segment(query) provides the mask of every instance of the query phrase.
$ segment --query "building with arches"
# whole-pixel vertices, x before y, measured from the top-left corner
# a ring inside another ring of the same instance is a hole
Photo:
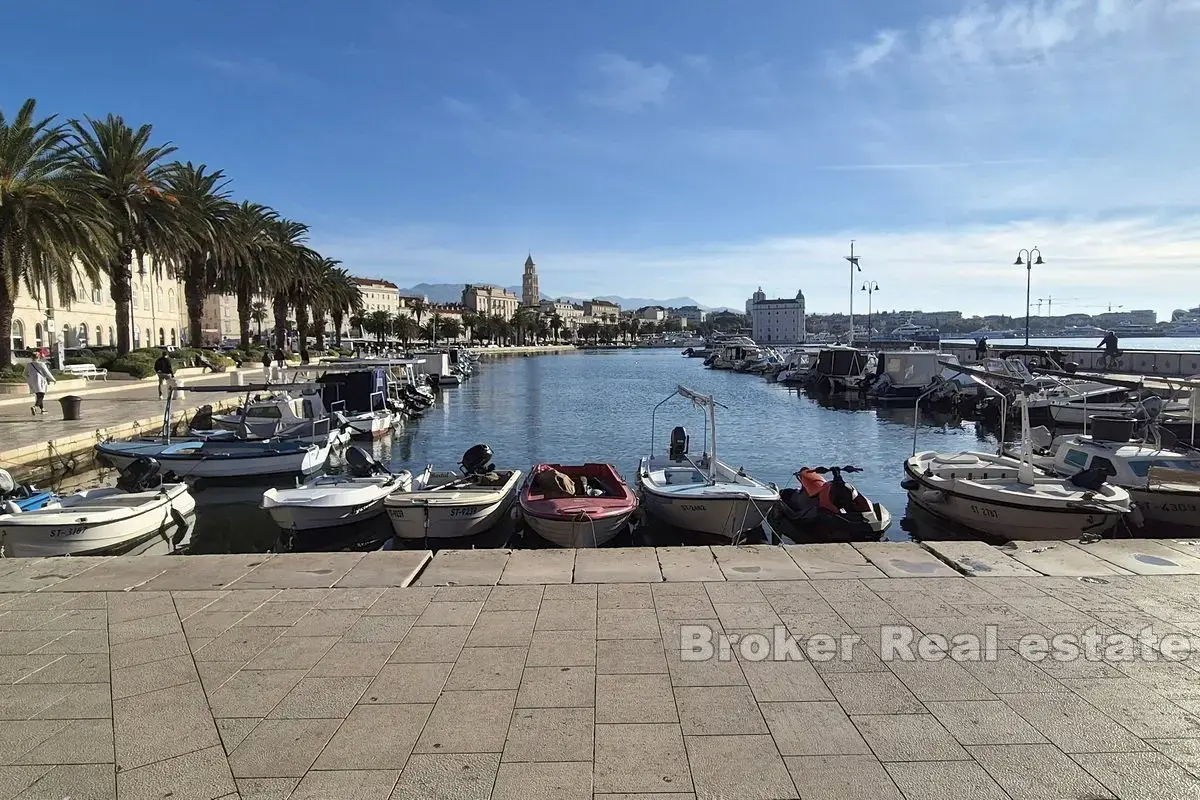
[[[805,299],[802,291],[798,291],[794,298],[781,298],[769,299],[760,287],[746,303],[746,309],[752,324],[752,337],[758,344],[803,344],[807,340]]]
[[[14,349],[53,348],[60,340],[67,348],[88,347],[116,347],[115,304],[112,300],[107,276],[102,275],[94,283],[80,270],[73,282],[77,299],[68,304],[62,304],[56,292],[49,292],[46,286],[34,297],[22,283],[16,299],[9,340]],[[135,266],[130,304],[134,347],[157,346],[161,338],[149,332],[163,330],[162,343],[186,344],[187,326],[182,284],[167,269],[159,276],[150,268],[145,275],[139,275]]]

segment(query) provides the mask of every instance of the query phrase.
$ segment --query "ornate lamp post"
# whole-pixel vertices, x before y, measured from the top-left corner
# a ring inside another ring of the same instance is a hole
[[[871,338],[873,334],[872,313],[873,313],[872,300],[873,293],[880,288],[877,282],[873,281],[867,281],[862,285],[861,290],[868,293],[868,349],[871,345]]]
[[[1032,266],[1044,264],[1040,251],[1036,246],[1031,249],[1020,249],[1013,265],[1026,266],[1027,274],[1026,311],[1025,330],[1025,346],[1028,347],[1030,335],[1030,313],[1031,301],[1030,294]]]

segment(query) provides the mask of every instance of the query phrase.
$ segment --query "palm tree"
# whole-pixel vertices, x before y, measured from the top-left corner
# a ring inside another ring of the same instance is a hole
[[[227,181],[220,169],[208,173],[206,165],[194,166],[190,161],[185,164],[173,163],[166,177],[166,188],[177,201],[179,208],[179,221],[183,233],[171,243],[172,256],[179,268],[179,275],[183,284],[188,323],[188,341],[195,347],[202,342],[202,323],[206,296],[218,285],[220,269],[236,260],[234,253],[237,243],[233,238],[230,219],[235,206],[228,198]]]
[[[274,210],[260,204],[244,202],[232,210],[230,220],[231,236],[236,243],[234,257],[227,270],[221,270],[219,289],[236,295],[239,320],[240,349],[248,350],[250,346],[250,324],[254,316],[254,309],[261,307],[261,319],[257,320],[260,341],[262,337],[262,323],[267,317],[267,308],[264,303],[254,300],[255,296],[265,294],[269,274],[273,267],[272,258],[271,230],[278,217]]]
[[[442,318],[439,313],[435,310],[432,315],[428,328],[431,334],[430,339],[431,344],[436,345],[440,325],[442,321]]]
[[[448,317],[441,320],[440,326],[440,330],[444,338],[451,340],[457,339],[462,333],[462,326],[459,321],[451,317]]]
[[[12,366],[11,327],[16,297],[23,283],[32,297],[49,299],[52,286],[64,304],[75,298],[73,258],[78,254],[111,248],[99,208],[74,169],[74,154],[68,127],[54,122],[54,116],[36,120],[36,101],[27,99],[10,122],[0,113],[0,291],[0,369]],[[96,259],[83,259],[89,279],[98,275],[90,266]]]
[[[502,316],[498,314],[490,318],[489,324],[491,339],[494,343],[507,343],[512,331],[512,326],[509,321]]]
[[[411,317],[407,315],[401,314],[396,316],[396,333],[400,340],[407,346],[410,341],[421,332],[418,323]]]
[[[276,219],[269,228],[270,247],[264,288],[270,292],[275,326],[275,348],[282,349],[286,348],[288,328],[287,320],[288,311],[293,305],[301,285],[311,279],[311,251],[305,245],[308,229],[303,223],[284,219]],[[297,328],[301,320],[298,308]],[[307,327],[307,308],[305,310],[305,327]],[[305,345],[302,337],[299,342],[302,349]]]
[[[420,325],[422,319],[428,308],[428,306],[424,298],[418,297],[413,300],[411,304],[411,309],[412,315],[415,319],[418,325]]]
[[[386,335],[390,333],[393,327],[393,321],[391,315],[386,311],[380,310],[376,310],[369,315],[365,321],[367,331],[375,335],[378,342],[382,344]]]
[[[641,326],[641,320],[636,317],[631,317],[627,322],[629,332],[632,338],[636,339],[639,333]]]
[[[178,247],[180,240],[188,235],[179,225],[178,201],[165,190],[170,167],[163,161],[176,150],[171,144],[151,145],[152,125],[143,125],[134,131],[121,117],[110,114],[103,120],[85,118],[86,124],[76,121],[70,122],[78,143],[76,150],[77,167],[88,189],[103,206],[103,222],[111,233],[111,243],[99,256],[97,266],[102,267],[110,278],[110,295],[115,304],[118,354],[129,353],[131,338],[131,283],[133,259],[136,254],[139,276],[146,273],[146,257],[151,257],[157,271],[162,257]]]
[[[363,300],[360,288],[345,269],[337,268],[332,270],[326,275],[325,288],[327,292],[322,299],[322,307],[328,311],[334,326],[335,346],[341,347],[343,323],[347,312],[352,313],[351,322],[363,309]]]
[[[257,325],[257,335],[260,342],[262,341],[262,327],[263,323],[268,317],[269,310],[266,304],[260,301],[253,303],[251,308],[250,317]]]
[[[461,326],[465,332],[469,342],[476,340],[477,329],[480,323],[481,319],[476,313],[470,311],[466,311],[462,314],[461,321]]]
[[[559,341],[560,332],[563,326],[563,320],[556,312],[550,316],[549,322],[549,326],[554,335],[554,339],[556,343]]]

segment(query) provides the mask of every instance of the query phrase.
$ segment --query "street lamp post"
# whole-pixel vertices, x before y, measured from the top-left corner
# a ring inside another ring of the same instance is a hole
[[[1031,274],[1032,266],[1044,264],[1040,251],[1036,246],[1031,249],[1020,249],[1013,265],[1026,265],[1027,273],[1026,310],[1025,329],[1025,347],[1029,346],[1030,330],[1031,284]]]
[[[873,334],[872,313],[873,315],[872,294],[880,288],[877,282],[873,281],[867,281],[862,285],[861,290],[868,292],[868,349],[871,345],[871,338]]]

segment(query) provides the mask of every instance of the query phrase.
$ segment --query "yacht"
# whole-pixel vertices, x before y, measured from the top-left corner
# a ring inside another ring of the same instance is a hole
[[[1167,335],[1182,337],[1200,337],[1200,320],[1185,321],[1177,322],[1169,331]]]
[[[940,333],[938,329],[930,326],[916,324],[911,321],[896,328],[889,334],[880,334],[873,337],[873,341],[888,342],[925,342],[936,343],[940,341]]]

